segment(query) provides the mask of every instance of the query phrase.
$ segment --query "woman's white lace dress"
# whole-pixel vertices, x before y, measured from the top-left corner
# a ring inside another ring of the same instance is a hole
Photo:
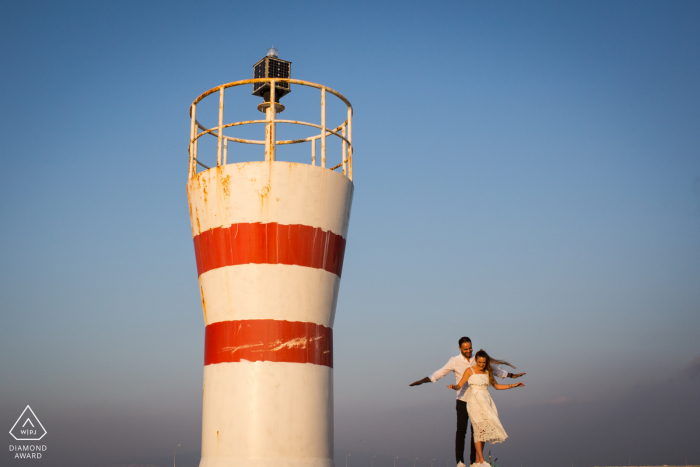
[[[469,417],[471,421],[475,441],[481,441],[494,444],[502,442],[508,437],[500,422],[498,415],[497,409],[488,391],[489,382],[488,375],[484,374],[473,374],[468,379],[469,387],[467,391],[467,408]]]

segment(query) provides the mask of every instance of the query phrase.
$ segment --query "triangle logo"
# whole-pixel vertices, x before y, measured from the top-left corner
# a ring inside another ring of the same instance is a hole
[[[29,405],[28,405],[14,424],[9,433],[18,441],[37,441],[42,439],[47,433],[43,426]]]

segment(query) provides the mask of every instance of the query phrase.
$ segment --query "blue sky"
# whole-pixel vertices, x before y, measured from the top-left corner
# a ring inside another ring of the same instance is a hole
[[[0,19],[0,135],[0,216],[0,422],[10,427],[28,403],[48,429],[46,462],[60,467],[140,463],[167,464],[172,447],[180,442],[184,465],[195,465],[200,441],[203,325],[185,190],[189,104],[203,91],[223,83],[252,77],[252,66],[272,44],[292,63],[292,77],[326,84],[347,96],[354,106],[355,194],[335,328],[336,462],[351,467],[379,466],[411,467],[452,458],[454,396],[440,384],[408,389],[408,383],[432,373],[457,352],[457,338],[468,334],[479,347],[527,372],[525,389],[494,394],[509,440],[493,449],[505,466],[614,465],[699,464],[700,304],[700,7],[696,2],[458,2],[410,4],[404,2],[292,3],[269,15],[261,3],[194,4],[190,2],[52,2],[25,4],[3,1]],[[304,113],[303,93],[297,90],[284,99]],[[255,115],[254,107],[240,107],[240,119]],[[237,160],[263,157],[243,150]]]

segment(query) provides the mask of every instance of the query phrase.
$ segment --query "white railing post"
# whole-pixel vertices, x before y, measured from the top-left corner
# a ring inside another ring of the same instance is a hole
[[[265,111],[266,116],[265,133],[265,161],[270,161],[270,117],[271,107],[267,107]]]
[[[321,91],[321,129],[321,167],[326,168],[326,88],[322,86]]]
[[[343,139],[342,142],[342,156],[341,161],[342,163],[343,175],[347,175],[346,159],[347,151],[347,143],[345,139]],[[343,124],[342,129],[342,136],[346,138],[346,124]]]
[[[223,144],[224,144],[223,157],[223,165],[226,165],[227,163],[227,155],[228,139],[224,139]]]
[[[217,166],[221,165],[222,153],[223,143],[222,145],[223,133],[223,128],[222,130],[223,123],[224,101],[224,88],[222,87],[220,88],[219,105],[218,135],[217,154]]]
[[[347,117],[348,125],[347,138],[349,142],[347,160],[348,158],[348,178],[352,181],[353,177],[352,160],[353,151],[352,136],[352,113],[353,115],[352,107],[349,107],[348,110],[348,119]]]
[[[196,174],[197,163],[198,159],[198,143],[199,139],[198,136],[199,130],[198,125],[195,124],[195,131],[194,152],[194,162],[193,167]]]
[[[270,115],[270,160],[275,162],[276,158],[276,125],[275,121],[276,117],[275,90],[276,85],[274,80],[270,82],[270,108],[272,109]]]
[[[316,139],[312,139],[311,142],[311,150],[312,148],[311,157],[311,163],[314,167],[316,164]]]
[[[193,104],[191,108],[191,126],[190,139],[189,154],[189,158],[188,179],[193,178],[193,170],[196,175],[196,162],[194,156],[194,150],[196,127],[195,123],[196,121],[196,105]]]

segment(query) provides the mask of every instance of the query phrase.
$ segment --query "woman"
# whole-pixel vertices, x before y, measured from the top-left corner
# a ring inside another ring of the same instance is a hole
[[[505,385],[496,383],[492,370],[492,365],[505,365],[516,368],[507,362],[491,358],[482,348],[475,355],[476,367],[471,367],[465,371],[459,383],[455,385],[448,385],[449,389],[459,390],[468,382],[469,386],[467,393],[467,411],[472,423],[477,458],[472,467],[488,466],[483,457],[483,451],[485,443],[502,443],[507,437],[498,417],[497,409],[489,394],[488,389],[489,384],[498,390],[503,390],[518,387],[524,387],[523,383]]]

